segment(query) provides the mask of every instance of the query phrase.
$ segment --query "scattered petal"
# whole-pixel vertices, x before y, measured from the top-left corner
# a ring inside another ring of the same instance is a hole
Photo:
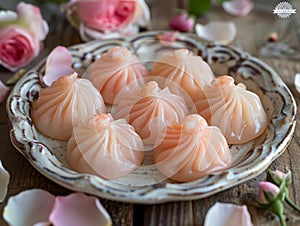
[[[295,84],[296,89],[300,94],[300,73],[297,73],[295,76],[294,84]]]
[[[161,42],[165,42],[174,43],[172,42],[176,41],[177,36],[178,32],[164,32],[164,33],[157,35],[158,40],[160,40]]]
[[[71,54],[68,50],[68,49],[62,46],[57,46],[56,48],[52,50],[52,51],[47,58],[45,75],[43,78],[45,84],[49,86],[56,80],[60,77],[71,74],[75,71],[72,67],[72,58]]]
[[[28,190],[20,193],[14,197],[10,197],[7,204],[4,209],[3,213],[3,217],[7,223],[11,226],[31,226],[37,223],[43,222],[47,222],[49,214],[50,214],[54,204],[55,198],[52,194],[40,189],[31,189],[33,190]]]
[[[99,201],[96,197],[88,196],[82,193],[73,193],[69,195],[64,197],[56,197],[54,206],[52,211],[49,217],[51,223],[56,226],[64,226],[68,225],[77,226],[87,225],[91,226],[96,225],[112,225],[111,219],[107,212],[102,206]]]
[[[251,219],[251,217],[245,205],[241,206],[227,203],[220,203],[218,202],[212,206],[208,211],[205,218],[204,226],[210,226],[214,225],[223,226],[252,226]]]
[[[227,1],[222,4],[224,10],[229,14],[236,16],[245,16],[250,13],[253,8],[254,5],[252,1],[248,0],[234,0],[230,1]]]
[[[13,21],[17,19],[18,17],[17,13],[13,12],[15,11],[5,10],[0,10],[0,26],[2,22]]]
[[[227,44],[233,41],[237,33],[235,24],[233,22],[217,21],[212,21],[214,22],[210,22],[205,25],[200,24],[196,24],[195,29],[197,35],[201,38],[210,41],[221,42],[219,43]]]
[[[9,87],[7,87],[0,79],[0,103],[4,100],[8,91],[9,91]]]
[[[3,202],[5,198],[7,193],[7,189],[9,182],[9,180],[10,176],[8,172],[3,166],[1,160],[0,161],[0,203]]]

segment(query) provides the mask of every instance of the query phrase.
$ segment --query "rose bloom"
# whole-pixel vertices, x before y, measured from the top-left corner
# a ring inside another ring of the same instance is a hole
[[[150,14],[149,9],[144,0],[72,0],[63,6],[63,10],[67,11],[67,16],[72,25],[79,29],[81,38],[86,41],[93,39],[98,39],[113,38],[121,36],[125,36],[134,34],[138,32],[138,26],[146,26],[150,19]],[[74,17],[79,18],[79,22],[74,20]]]
[[[0,11],[0,64],[10,70],[13,71],[17,70],[18,68],[27,64],[34,58],[38,55],[41,48],[41,41],[44,40],[48,32],[48,26],[46,22],[42,19],[39,8],[32,5],[21,2],[17,6],[17,13],[10,11]]]

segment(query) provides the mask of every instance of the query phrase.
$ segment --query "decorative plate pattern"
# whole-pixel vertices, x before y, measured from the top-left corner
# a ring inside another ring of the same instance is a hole
[[[201,56],[209,63],[216,75],[227,74],[234,77],[237,82],[243,82],[248,89],[258,94],[264,106],[270,121],[268,128],[263,135],[252,141],[242,145],[231,145],[230,149],[233,154],[233,166],[226,170],[208,175],[198,180],[187,183],[176,183],[168,180],[159,182],[159,175],[155,167],[150,166],[144,170],[138,170],[124,178],[115,181],[103,179],[93,175],[78,173],[69,168],[65,156],[66,142],[57,141],[41,135],[34,127],[30,114],[31,104],[37,97],[42,84],[40,77],[42,75],[45,62],[42,62],[25,75],[14,87],[7,101],[7,110],[11,126],[10,135],[13,144],[39,172],[55,182],[69,189],[88,193],[112,200],[136,203],[160,203],[169,201],[198,199],[206,197],[234,186],[252,178],[263,172],[275,159],[283,153],[292,137],[295,127],[296,104],[292,95],[275,71],[258,59],[244,52],[229,46],[214,44],[202,45],[196,37],[178,34],[174,43],[161,42],[156,36],[162,32],[146,32],[130,38],[91,42],[74,46],[69,48],[73,58],[73,66],[80,74],[84,70],[105,51],[114,46],[125,46],[133,51],[151,68],[151,63],[164,51],[176,48],[187,48]],[[150,160],[146,160],[144,164],[149,164]]]

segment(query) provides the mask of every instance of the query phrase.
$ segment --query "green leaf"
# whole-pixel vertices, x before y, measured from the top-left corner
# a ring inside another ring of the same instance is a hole
[[[205,13],[209,11],[211,7],[211,0],[190,0],[189,3],[189,9],[188,7],[189,14],[192,14],[197,16]]]

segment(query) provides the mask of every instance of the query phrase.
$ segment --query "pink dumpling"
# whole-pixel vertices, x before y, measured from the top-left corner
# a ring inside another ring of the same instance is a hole
[[[166,133],[160,135],[160,139],[157,140],[153,153],[153,158],[156,166],[163,175],[176,181],[185,182],[196,180],[210,173],[226,169],[231,165],[232,154],[231,153],[225,138],[220,130],[214,126],[208,126],[205,120],[199,114],[193,114],[186,117],[182,124],[175,123],[167,127]]]
[[[170,92],[168,88],[161,90],[155,81],[150,81],[142,88],[134,90],[128,95],[123,97],[112,111],[116,119],[117,118],[124,118],[132,125],[143,140],[145,144],[153,144],[158,134],[168,125],[174,122],[181,122],[188,113],[188,109],[183,98]]]
[[[164,53],[158,61],[153,64],[153,69],[151,72],[151,76],[159,76],[167,79],[165,82],[164,87],[169,87],[173,82],[177,83],[180,87],[186,91],[192,99],[200,92],[203,86],[215,78],[209,66],[200,56],[195,55],[187,49],[179,49]]]
[[[73,126],[78,124],[78,122],[96,114],[103,113],[107,110],[100,94],[90,81],[86,79],[77,78],[77,74],[74,73],[69,75],[61,77],[57,80],[53,82],[51,86],[41,89],[37,100],[33,102],[31,115],[35,126],[41,133],[52,138],[60,140],[67,140],[70,138]]]
[[[246,86],[242,83],[235,85],[232,77],[224,75],[216,78],[209,84],[207,84],[199,94],[195,103],[198,113],[206,119],[209,125],[213,125],[220,128],[227,140],[229,144],[240,144],[245,143],[261,135],[266,129],[268,125],[268,118],[260,99],[256,94],[250,91],[246,90]]]
[[[142,86],[144,83],[142,78],[148,75],[148,71],[146,67],[140,63],[137,57],[133,54],[125,47],[118,46],[111,49],[107,52],[100,56],[102,57],[96,61],[91,65],[87,71],[85,76],[90,80],[99,91],[101,93],[105,103],[109,104],[113,104],[116,97],[120,92],[122,90],[127,88],[128,90],[128,85],[133,83],[137,86]]]
[[[71,167],[78,172],[94,174],[107,179],[115,179],[125,176],[140,166],[144,158],[144,147],[141,139],[135,131],[133,127],[127,123],[124,119],[114,120],[110,114],[98,114],[82,122],[77,126],[73,128],[72,136],[68,142],[66,154],[67,159]]]

